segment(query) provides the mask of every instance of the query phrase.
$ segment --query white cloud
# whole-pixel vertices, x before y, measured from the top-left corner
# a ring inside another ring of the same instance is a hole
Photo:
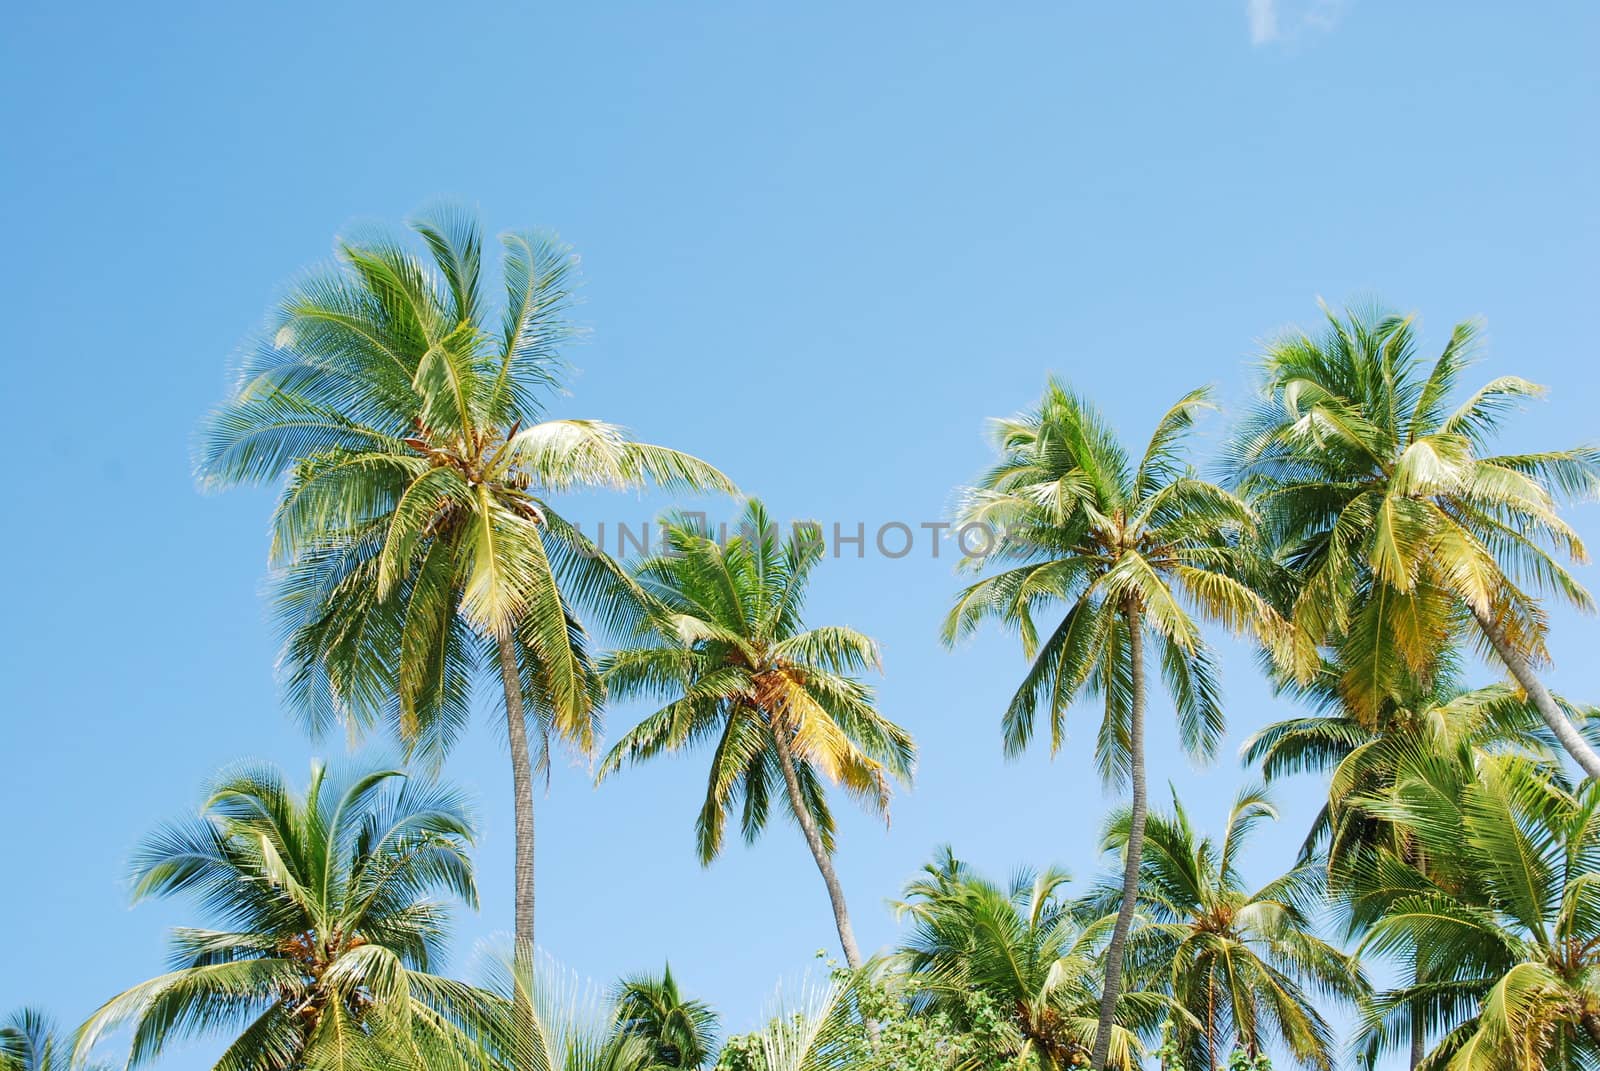
[[[1293,41],[1305,34],[1331,31],[1342,18],[1348,0],[1246,0],[1246,10],[1251,43],[1258,47],[1277,42]]]
[[[1278,35],[1278,20],[1275,0],[1247,0],[1247,11],[1252,45],[1263,45],[1275,39]]]

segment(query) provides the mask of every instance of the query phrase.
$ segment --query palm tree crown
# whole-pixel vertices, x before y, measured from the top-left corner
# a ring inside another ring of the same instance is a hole
[[[172,970],[115,996],[95,1013],[79,1035],[78,1052],[87,1052],[102,1033],[121,1024],[133,1024],[129,1067],[157,1058],[177,1038],[222,1030],[238,1032],[215,1066],[220,1071],[415,1063],[418,1053],[465,1052],[453,1021],[472,1001],[467,987],[432,974],[447,934],[447,909],[430,895],[441,892],[475,906],[476,893],[468,851],[473,827],[459,797],[443,787],[412,782],[395,771],[374,771],[339,785],[317,764],[305,795],[293,795],[276,769],[248,768],[219,779],[199,817],[169,825],[147,840],[133,862],[134,898],[190,894],[222,929],[180,928],[172,934]]]
[[[446,209],[415,220],[428,259],[381,233],[339,242],[337,264],[301,280],[275,310],[271,331],[248,356],[232,394],[205,424],[199,469],[208,486],[287,479],[275,512],[271,551],[286,642],[282,667],[293,708],[315,731],[340,721],[356,731],[387,720],[408,747],[438,761],[470,718],[470,684],[481,669],[496,673],[504,696],[518,812],[517,931],[526,942],[533,939],[533,766],[526,722],[532,713],[541,744],[553,733],[588,749],[594,742],[601,693],[576,613],[580,604],[613,625],[637,609],[626,576],[550,505],[550,496],[577,486],[733,489],[721,473],[684,453],[632,441],[617,427],[592,420],[545,419],[544,399],[560,385],[559,349],[574,332],[567,317],[576,266],[569,249],[552,238],[527,232],[502,235],[504,299],[496,309],[483,276],[483,236],[474,219]]]
[[[854,675],[879,664],[877,646],[866,636],[846,626],[804,627],[801,617],[806,586],[825,549],[815,532],[801,525],[782,537],[761,503],[750,501],[734,537],[715,539],[702,518],[676,517],[665,523],[665,550],[638,565],[637,580],[653,603],[643,644],[608,655],[602,666],[607,687],[616,695],[665,697],[667,704],[622,736],[604,759],[599,774],[603,779],[623,764],[715,739],[712,766],[696,829],[700,860],[708,863],[721,850],[727,817],[737,803],[745,839],[756,838],[767,822],[775,778],[782,786],[829,889],[847,960],[858,967],[860,959],[830,859],[834,848],[834,825],[823,786],[833,782],[870,807],[887,814],[891,779],[909,780],[916,750],[909,734],[876,711],[870,689]]]
[[[945,642],[953,642],[992,617],[1017,630],[1032,665],[1004,715],[1004,737],[1008,752],[1019,752],[1030,742],[1041,707],[1049,718],[1052,751],[1064,741],[1066,711],[1080,695],[1104,698],[1107,708],[1095,754],[1107,780],[1124,781],[1129,773],[1128,733],[1132,691],[1128,665],[1130,608],[1158,640],[1160,666],[1176,705],[1182,741],[1192,755],[1210,756],[1224,729],[1214,669],[1190,606],[1231,627],[1253,627],[1265,642],[1279,644],[1272,611],[1257,593],[1238,579],[1251,569],[1238,539],[1253,528],[1253,513],[1242,500],[1195,476],[1180,456],[1184,437],[1208,402],[1205,389],[1188,393],[1161,418],[1136,467],[1092,405],[1053,380],[1037,409],[993,423],[999,461],[964,496],[959,519],[994,533],[989,552],[968,565],[1019,563],[964,588],[944,624]],[[1035,615],[1055,603],[1068,609],[1042,643]]]
[[[1281,1042],[1300,1063],[1327,1071],[1334,1066],[1333,1030],[1317,1009],[1307,986],[1320,994],[1354,1002],[1366,989],[1355,963],[1317,935],[1315,914],[1323,898],[1323,870],[1319,860],[1309,859],[1255,890],[1247,885],[1238,865],[1253,826],[1278,814],[1260,789],[1246,789],[1236,797],[1221,844],[1197,832],[1174,792],[1172,812],[1150,817],[1141,863],[1140,902],[1150,921],[1133,934],[1138,972],[1169,988],[1191,1019],[1175,1019],[1177,1041],[1193,1065],[1217,1069],[1232,1039],[1253,1062],[1270,1042]],[[1124,811],[1111,819],[1106,839],[1107,848],[1125,848],[1129,815]],[[1091,900],[1098,910],[1107,910],[1120,896],[1120,887],[1109,882]]]
[[[1557,514],[1553,493],[1592,494],[1600,485],[1600,448],[1494,455],[1489,449],[1508,409],[1542,389],[1514,375],[1495,378],[1452,406],[1458,380],[1474,354],[1477,331],[1472,323],[1457,324],[1440,356],[1428,367],[1418,358],[1412,320],[1378,312],[1329,313],[1322,337],[1294,333],[1272,342],[1264,359],[1261,399],[1229,449],[1232,475],[1264,515],[1268,543],[1301,580],[1290,609],[1299,633],[1314,643],[1340,647],[1342,700],[1358,715],[1372,715],[1389,695],[1407,693],[1406,676],[1427,679],[1463,621],[1475,619],[1485,640],[1536,702],[1541,714],[1588,773],[1600,776],[1600,762],[1532,673],[1546,657],[1546,618],[1536,594],[1550,592],[1581,608],[1592,609],[1592,599],[1558,559],[1587,560],[1582,540]]]
[[[1101,978],[1097,954],[1106,926],[1082,926],[1063,892],[1069,878],[1064,871],[1022,872],[1004,889],[982,878],[945,848],[919,879],[909,884],[895,910],[912,925],[897,958],[914,982],[914,1009],[945,1013],[957,1025],[971,1029],[974,995],[1000,1011],[1013,1032],[1006,1066],[1031,1066],[1051,1071],[1080,1066],[1088,1059],[1096,1035]],[[1133,1069],[1143,1051],[1138,1032],[1148,1032],[1170,1007],[1159,994],[1137,990],[1120,995],[1110,1066]]]
[[[1343,706],[1339,698],[1340,667],[1327,665],[1307,687],[1294,689],[1297,695],[1314,703],[1317,713],[1268,724],[1251,736],[1240,749],[1245,764],[1258,764],[1268,783],[1295,773],[1312,771],[1329,775],[1328,799],[1315,820],[1302,852],[1305,857],[1326,846],[1329,872],[1336,883],[1349,874],[1355,857],[1381,843],[1392,843],[1393,831],[1351,802],[1391,788],[1404,757],[1419,749],[1449,753],[1461,747],[1497,753],[1514,752],[1553,764],[1561,746],[1531,701],[1512,684],[1498,683],[1471,690],[1462,686],[1455,656],[1447,653],[1426,689],[1414,679],[1408,681],[1409,694],[1390,696],[1374,714],[1358,714]],[[1600,739],[1600,721],[1557,699],[1581,723],[1587,739]]]
[[[617,1008],[619,1032],[639,1036],[653,1047],[653,1065],[662,1068],[694,1069],[704,1065],[715,1048],[719,1019],[710,1005],[683,996],[669,966],[659,975],[637,975],[624,979],[616,987],[614,998]]]
[[[1367,1020],[1371,1053],[1391,1045],[1395,1023],[1420,1008],[1439,1040],[1422,1064],[1423,1071],[1482,1071],[1510,1067],[1533,1071],[1595,1066],[1600,1059],[1600,790],[1591,782],[1579,793],[1567,788],[1544,767],[1521,756],[1430,752],[1418,749],[1389,790],[1363,801],[1362,807],[1404,829],[1417,846],[1409,859],[1389,850],[1379,854],[1366,885],[1383,905],[1360,951],[1394,956],[1415,966],[1412,984],[1380,995]]]

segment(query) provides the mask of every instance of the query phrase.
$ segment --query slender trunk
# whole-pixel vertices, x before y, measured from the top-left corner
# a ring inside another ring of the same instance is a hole
[[[1131,809],[1123,879],[1122,899],[1106,955],[1105,975],[1092,1061],[1093,1071],[1105,1071],[1111,1042],[1116,1004],[1120,995],[1124,952],[1135,908],[1147,812],[1144,746],[1145,682],[1141,609],[1131,601],[1123,610],[1128,632],[1132,688],[1129,734],[1131,766]]]
[[[786,729],[781,718],[769,714],[772,731],[791,806],[827,888],[841,945],[847,964],[852,971],[860,968],[861,958],[850,921],[846,901],[831,860],[815,823],[805,803]]]
[[[1581,735],[1571,721],[1557,705],[1532,668],[1527,658],[1509,643],[1500,627],[1485,612],[1474,610],[1475,616],[1486,637],[1515,679],[1534,703],[1540,714],[1564,748],[1589,778],[1600,780],[1600,757]]]
[[[505,701],[509,747],[513,773],[515,820],[515,913],[514,934],[519,953],[531,953],[535,944],[535,831],[533,770],[529,747],[520,676],[514,645],[510,637],[506,636],[498,639],[499,657]]]
[[[1207,979],[1207,1000],[1206,1045],[1207,1058],[1210,1071],[1218,1071],[1218,1064],[1216,1046],[1216,982],[1213,970],[1208,970]]]
[[[1415,1001],[1408,1007],[1409,1021],[1409,1071],[1415,1071],[1421,1064],[1426,1054],[1426,1026],[1423,1004],[1419,1001]],[[1410,865],[1420,866],[1412,846],[1408,843],[1403,845],[1402,859]],[[1420,988],[1424,980],[1424,974],[1414,963],[1410,975],[1411,986]]]

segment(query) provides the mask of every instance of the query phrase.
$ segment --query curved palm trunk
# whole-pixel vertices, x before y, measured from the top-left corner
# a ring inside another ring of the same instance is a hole
[[[1409,1068],[1414,1071],[1420,1066],[1426,1054],[1425,1024],[1422,1011],[1419,1007],[1413,1007],[1411,1011],[1411,1031],[1409,1057]]]
[[[532,953],[535,941],[535,828],[533,774],[519,671],[514,646],[509,636],[502,636],[497,641],[506,709],[508,738],[513,774],[515,818],[515,914],[514,933],[519,953]]]
[[[772,730],[791,806],[827,888],[842,949],[848,966],[852,971],[860,968],[861,958],[853,932],[844,895],[831,861],[812,816],[806,807],[787,733],[780,719],[772,719]]]
[[[1483,632],[1504,664],[1535,705],[1543,719],[1568,753],[1590,778],[1600,780],[1600,757],[1581,735],[1571,721],[1557,705],[1532,668],[1524,654],[1513,647],[1497,624],[1484,611],[1474,610],[1474,614]]]
[[[1106,956],[1105,975],[1092,1061],[1093,1071],[1104,1071],[1109,1054],[1116,1003],[1120,995],[1124,953],[1135,907],[1147,811],[1144,746],[1145,681],[1142,621],[1139,607],[1131,603],[1123,609],[1129,635],[1129,652],[1132,680],[1132,699],[1130,717],[1131,793],[1130,822],[1123,879],[1122,899]]]

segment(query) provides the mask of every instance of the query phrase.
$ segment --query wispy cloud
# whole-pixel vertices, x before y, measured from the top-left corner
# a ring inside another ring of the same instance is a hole
[[[1252,45],[1263,45],[1275,39],[1278,35],[1278,26],[1276,0],[1247,0],[1247,11]]]
[[[1273,43],[1293,40],[1307,33],[1329,32],[1339,23],[1348,0],[1246,0],[1246,11],[1251,44],[1258,47]]]

